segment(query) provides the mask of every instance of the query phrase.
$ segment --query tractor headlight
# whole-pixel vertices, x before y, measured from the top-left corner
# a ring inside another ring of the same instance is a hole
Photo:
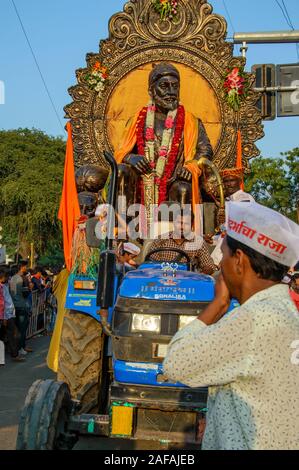
[[[145,331],[157,333],[160,333],[161,325],[161,316],[159,315],[149,315],[137,314],[133,314],[132,320],[132,324],[131,328],[132,332],[141,331]]]
[[[197,316],[190,316],[184,315],[179,317],[179,330],[180,330],[196,319],[197,319]]]

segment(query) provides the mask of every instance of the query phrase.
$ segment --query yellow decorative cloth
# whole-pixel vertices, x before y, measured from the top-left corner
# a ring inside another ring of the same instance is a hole
[[[60,272],[60,273],[55,280],[53,288],[53,292],[57,300],[58,307],[54,330],[53,333],[47,357],[47,364],[49,368],[55,372],[58,371],[59,349],[62,330],[64,318],[65,310],[66,312],[65,305],[67,291],[69,272],[66,268]]]

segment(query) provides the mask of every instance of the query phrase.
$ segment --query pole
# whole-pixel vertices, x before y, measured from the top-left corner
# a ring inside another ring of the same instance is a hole
[[[275,91],[282,92],[288,92],[297,91],[299,87],[289,86],[278,86],[270,87],[264,86],[266,87],[254,87],[253,90],[257,92],[277,92]]]
[[[31,243],[30,246],[30,268],[33,269],[34,261],[34,243]]]
[[[241,44],[246,45],[243,43],[252,44],[265,44],[270,43],[268,44],[279,43],[299,43],[299,30],[289,31],[280,31],[258,32],[243,32],[234,34],[233,39],[234,44]]]
[[[244,41],[243,40],[242,45],[240,49],[240,53],[241,52],[243,57],[246,58],[246,54],[248,49],[247,43],[248,42]]]

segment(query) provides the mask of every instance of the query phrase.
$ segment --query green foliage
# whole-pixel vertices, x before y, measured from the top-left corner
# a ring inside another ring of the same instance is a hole
[[[60,229],[57,234],[57,238],[49,241],[46,245],[42,255],[38,258],[38,264],[41,266],[53,268],[54,267],[61,267],[64,263],[64,256],[62,248],[62,233]]]
[[[60,228],[57,218],[57,214],[62,186],[65,152],[65,143],[62,138],[49,137],[41,131],[34,129],[20,129],[8,131],[0,131],[0,220],[3,227],[3,242],[7,247],[9,253],[13,254],[20,247],[27,247],[33,241],[37,255],[42,255],[53,242],[59,240],[59,245],[55,248],[61,251],[61,243]]]
[[[280,155],[282,157],[274,159],[261,157],[252,160],[251,169],[251,174],[246,178],[245,185],[245,190],[252,194],[256,201],[282,213],[297,222],[297,211],[299,196],[299,147],[290,151]]]

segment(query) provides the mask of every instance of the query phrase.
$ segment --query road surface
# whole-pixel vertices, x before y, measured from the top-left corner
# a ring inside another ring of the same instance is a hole
[[[27,345],[35,351],[26,355],[26,362],[22,363],[17,363],[12,361],[9,355],[6,355],[6,362],[5,366],[0,366],[0,450],[14,450],[16,442],[18,426],[19,416],[24,403],[27,392],[33,382],[38,379],[45,379],[54,378],[55,374],[46,367],[46,357],[50,341],[50,337],[46,336],[39,336],[28,341]]]
[[[56,375],[46,366],[46,358],[51,338],[48,336],[39,336],[28,341],[28,346],[35,350],[34,352],[27,354],[25,363],[17,363],[12,361],[9,355],[6,355],[6,362],[5,366],[0,366],[0,450],[15,450],[19,418],[28,390],[34,381],[38,379],[55,379]],[[147,450],[160,450],[164,448],[156,442],[148,441],[135,441],[111,439],[103,439],[96,437],[89,437],[87,438],[81,437],[73,450],[126,450],[130,449]]]

